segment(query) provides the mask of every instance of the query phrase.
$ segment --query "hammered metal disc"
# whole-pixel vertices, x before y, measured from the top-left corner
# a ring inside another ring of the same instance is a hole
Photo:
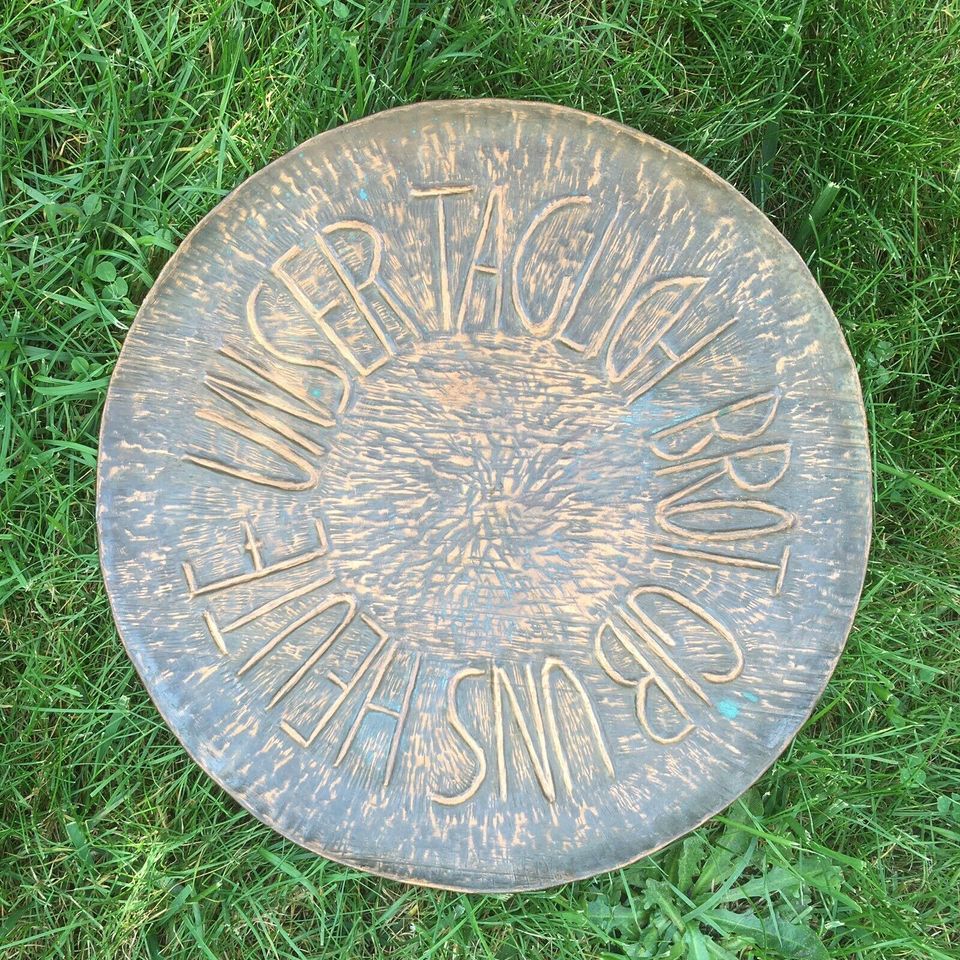
[[[732,188],[680,152],[610,121],[549,105],[487,101],[426,104],[390,111],[313,138],[245,182],[190,234],[147,296],[121,354],[104,417],[97,492],[102,564],[117,623],[130,655],[163,716],[198,764],[258,818],[304,846],[344,863],[405,880],[469,890],[531,889],[613,868],[663,845],[726,806],[769,766],[808,716],[841,653],[862,585],[870,524],[869,463],[864,413],[854,367],[834,317],[803,263],[767,220]]]

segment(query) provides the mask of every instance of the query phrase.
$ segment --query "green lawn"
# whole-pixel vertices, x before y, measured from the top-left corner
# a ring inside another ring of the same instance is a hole
[[[955,2],[848,0],[684,0],[449,3],[257,0],[158,4],[150,0],[0,0],[0,637],[0,956],[113,958],[534,957],[960,958],[960,643],[957,639],[960,559],[960,6]],[[861,375],[874,448],[876,527],[864,598],[846,653],[812,721],[753,793],[690,838],[631,868],[538,894],[478,898],[407,887],[356,873],[299,850],[241,811],[185,755],[148,699],[116,636],[98,568],[93,504],[98,425],[110,373],[139,303],[178,242],[220,197],[262,165],[319,131],[399,103],[464,96],[544,99],[613,117],[671,143],[719,172],[762,208],[806,257],[839,317]]]

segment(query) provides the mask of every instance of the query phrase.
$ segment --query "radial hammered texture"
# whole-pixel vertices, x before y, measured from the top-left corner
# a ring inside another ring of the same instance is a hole
[[[125,342],[105,411],[97,490],[103,571],[121,636],[156,705],[197,763],[256,816],[296,842],[336,860],[404,880],[485,892],[539,887],[620,866],[684,833],[732,801],[771,764],[810,713],[844,645],[862,584],[870,526],[869,455],[859,383],[836,320],[801,260],[763,216],[728,185],[684,155],[625,127],[565,108],[503,101],[467,101],[402,107],[318,136],[248,179],[193,230],[152,288]]]

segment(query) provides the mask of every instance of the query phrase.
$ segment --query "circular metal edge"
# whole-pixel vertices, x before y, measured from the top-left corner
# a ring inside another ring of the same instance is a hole
[[[835,314],[805,261],[767,216],[733,185],[683,151],[623,123],[578,109],[542,101],[501,98],[467,98],[446,100],[427,100],[390,108],[329,129],[307,139],[246,178],[209,210],[193,227],[162,268],[141,303],[124,339],[111,376],[111,385],[122,364],[130,332],[143,311],[149,309],[166,275],[174,273],[182,253],[188,249],[193,236],[216,214],[232,202],[246,183],[263,176],[295,153],[332,134],[371,123],[381,116],[430,108],[454,109],[467,105],[484,109],[494,107],[531,108],[560,116],[574,114],[667,153],[699,170],[718,186],[763,219],[791,260],[797,264],[833,320],[856,390],[856,397],[870,457],[865,479],[871,490],[874,480],[869,428],[857,366]],[[563,880],[541,884],[535,880],[517,885],[484,888],[433,882],[371,867],[358,867],[346,858],[335,856],[317,847],[305,845],[271,821],[255,812],[251,803],[236,795],[220,778],[209,771],[181,739],[130,654],[131,649],[121,631],[113,598],[106,584],[106,575],[101,548],[101,506],[102,476],[99,459],[111,396],[108,384],[98,439],[98,463],[96,483],[96,519],[99,565],[117,633],[150,698],[167,727],[196,766],[256,820],[293,843],[339,865],[388,880],[427,888],[482,895],[499,895],[543,890],[599,875],[592,872],[573,874]],[[862,552],[862,566],[854,604],[843,635],[843,641],[799,726],[772,750],[770,761],[744,786],[738,797],[748,791],[770,770],[811,717],[844,652],[858,610],[866,578],[874,516],[872,495],[866,499],[866,536]],[[728,807],[729,803],[720,806],[692,826],[619,864],[600,872],[622,869],[652,855],[694,831]]]

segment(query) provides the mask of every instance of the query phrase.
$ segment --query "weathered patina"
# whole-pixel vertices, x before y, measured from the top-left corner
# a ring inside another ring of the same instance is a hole
[[[541,887],[619,866],[672,841],[730,803],[770,765],[811,712],[843,648],[862,585],[870,526],[869,451],[857,375],[834,316],[802,261],[759,211],[721,179],[665,144],[604,119],[549,105],[469,100],[399,108],[315,137],[250,178],[205,218],[181,245],[146,298],[122,350],[104,414],[97,500],[103,570],[120,634],[156,705],[196,762],[255,816],[312,851],[389,877],[459,889],[494,891]]]

